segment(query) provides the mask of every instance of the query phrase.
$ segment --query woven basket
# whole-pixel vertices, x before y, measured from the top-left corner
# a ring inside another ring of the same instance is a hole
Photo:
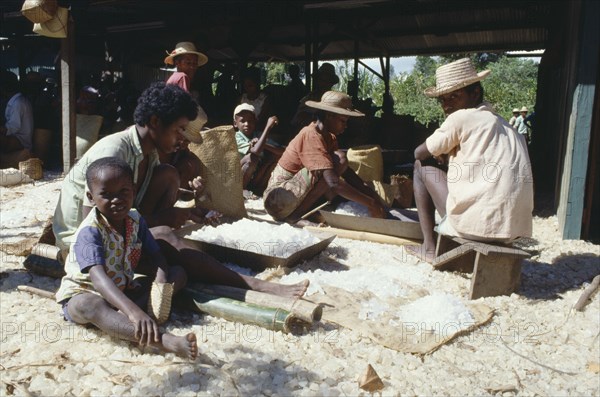
[[[23,15],[33,23],[42,23],[48,21],[53,18],[57,10],[58,5],[56,0],[25,0],[22,7],[21,11]]]
[[[31,158],[27,160],[19,162],[19,171],[27,175],[34,180],[40,180],[43,176],[42,161],[38,158]]]
[[[362,146],[350,148],[347,153],[348,164],[364,182],[373,181],[381,181],[383,178],[383,158],[381,148],[376,145],[369,145],[367,146]]]
[[[152,284],[151,291],[148,303],[148,312],[151,317],[156,320],[157,324],[160,325],[164,324],[168,320],[171,310],[172,298],[174,291],[174,284],[170,283],[163,283],[153,282]]]
[[[202,162],[200,174],[206,185],[205,194],[199,199],[197,204],[204,208],[221,212],[225,216],[238,219],[247,216],[244,204],[241,168],[233,126],[220,126],[201,132],[202,144],[190,143],[189,148]]]

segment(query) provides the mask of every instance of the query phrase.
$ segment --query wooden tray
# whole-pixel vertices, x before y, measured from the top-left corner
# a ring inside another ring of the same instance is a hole
[[[223,262],[233,263],[240,266],[250,268],[257,271],[261,271],[266,268],[282,266],[285,267],[292,267],[303,261],[311,258],[319,253],[329,245],[334,240],[336,236],[332,233],[309,231],[321,241],[302,249],[285,258],[229,247],[192,239],[185,237],[194,231],[200,229],[203,225],[190,225],[175,231],[175,234],[182,238],[191,245]]]
[[[367,217],[358,217],[350,215],[338,214],[325,210],[319,210],[321,214],[329,226],[343,229],[383,234],[407,239],[422,240],[423,236],[418,222],[411,222],[389,219],[382,219]]]

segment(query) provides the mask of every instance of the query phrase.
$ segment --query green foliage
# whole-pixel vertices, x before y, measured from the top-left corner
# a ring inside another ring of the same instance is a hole
[[[358,73],[358,95],[359,103],[356,104],[361,110],[368,111],[370,106],[381,107],[383,100],[383,96],[385,89],[383,81],[363,66],[359,64]],[[344,92],[351,92],[348,88],[349,84],[352,84],[354,72],[354,62],[350,60],[344,60],[336,62],[336,73],[341,80],[333,89]],[[365,105],[368,108],[360,108]]]
[[[478,70],[490,69],[492,74],[482,82],[485,93],[485,99],[493,105],[498,113],[507,119],[511,117],[513,108],[525,106],[532,110],[536,99],[538,65],[530,59],[511,58],[496,53],[481,53],[479,54],[454,54],[435,57],[417,56],[415,66],[411,72],[392,75],[390,82],[390,92],[394,100],[394,110],[396,114],[413,116],[417,122],[426,125],[443,122],[444,114],[436,100],[426,97],[423,92],[427,88],[435,85],[435,71],[439,66],[464,57],[470,57]],[[374,106],[381,106],[383,101],[384,83],[381,79],[359,64],[358,83],[358,97],[361,103],[373,102]],[[286,63],[260,63],[255,65],[263,70],[263,83],[268,84],[286,84]],[[342,60],[335,63],[340,82],[333,89],[348,93],[348,85],[352,82],[354,71],[353,60]]]
[[[417,70],[414,70],[410,73],[402,73],[394,77],[390,82],[390,92],[394,100],[394,110],[396,114],[413,116],[417,122],[426,125],[437,122],[441,122],[444,116],[440,106],[436,101],[427,97],[422,93],[425,89],[435,84],[435,79],[434,74],[424,74]],[[432,72],[435,73],[435,67]]]
[[[530,59],[509,58],[500,54],[456,54],[434,58],[430,57],[418,56],[413,70],[410,74],[403,73],[394,77],[391,81],[390,91],[395,101],[395,113],[412,115],[416,121],[426,125],[433,122],[442,122],[444,118],[441,108],[435,99],[427,98],[422,92],[427,88],[435,85],[435,69],[439,66],[468,55],[473,60],[478,70],[489,69],[492,74],[481,82],[485,92],[485,100],[491,103],[499,114],[508,119],[512,116],[512,108],[526,106],[531,109],[535,103],[537,84],[537,64]]]
[[[507,119],[511,117],[513,108],[520,108],[523,106],[529,107],[530,112],[535,104],[537,87],[537,77],[538,65],[531,60],[515,58],[501,57],[498,62],[490,63],[487,66],[491,73],[489,77],[482,83],[484,87],[486,100],[493,104],[497,112]]]
[[[284,85],[286,84],[287,68],[287,64],[278,62],[260,62],[254,65],[262,70],[262,87],[272,84]]]

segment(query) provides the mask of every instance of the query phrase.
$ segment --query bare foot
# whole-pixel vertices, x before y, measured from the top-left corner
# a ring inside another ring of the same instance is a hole
[[[432,264],[435,258],[435,249],[431,250],[427,250],[423,245],[409,245],[404,247],[407,253],[411,255],[416,256],[419,260]]]
[[[189,358],[191,360],[196,360],[198,353],[197,339],[195,333],[189,333],[184,336],[176,336],[171,334],[165,333],[162,337],[162,345],[164,349],[169,352],[172,352],[180,356]]]
[[[309,284],[309,280],[307,279],[298,283],[289,285],[269,282],[263,282],[255,286],[254,290],[284,297],[299,298],[303,296],[307,289]]]

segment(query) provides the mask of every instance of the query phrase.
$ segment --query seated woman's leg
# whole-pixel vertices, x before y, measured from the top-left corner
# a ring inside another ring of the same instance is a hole
[[[180,180],[179,173],[175,167],[167,164],[162,164],[155,167],[153,174],[147,189],[137,209],[143,214],[154,214],[166,209],[173,207],[178,198],[178,191],[180,184]]]
[[[299,297],[304,294],[308,286],[308,280],[296,284],[286,285],[264,281],[250,276],[242,275],[229,269],[214,258],[203,252],[196,249],[174,234],[170,228],[162,226],[152,228],[151,232],[159,244],[169,264],[179,264],[184,268],[190,281],[232,286],[239,288],[260,291],[282,296]]]

